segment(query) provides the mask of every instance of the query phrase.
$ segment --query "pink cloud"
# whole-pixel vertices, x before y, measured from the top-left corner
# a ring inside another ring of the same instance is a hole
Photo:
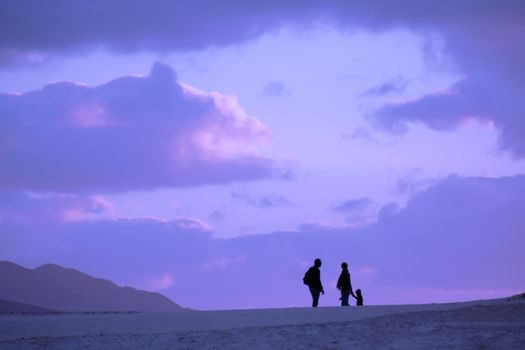
[[[169,288],[175,285],[175,280],[173,276],[169,273],[163,273],[162,275],[154,277],[149,278],[147,282],[142,285],[143,290],[154,291],[161,291]]]
[[[0,112],[3,117],[0,121],[0,160],[4,169],[0,174],[0,187],[7,189],[24,189],[66,192],[75,191],[117,191],[227,183],[234,181],[247,181],[277,176],[280,172],[274,161],[259,155],[259,147],[269,140],[269,132],[260,121],[245,112],[235,98],[214,93],[207,93],[177,82],[173,69],[161,64],[155,64],[148,77],[123,77],[95,87],[63,82],[47,85],[43,89],[19,95],[0,94]]]

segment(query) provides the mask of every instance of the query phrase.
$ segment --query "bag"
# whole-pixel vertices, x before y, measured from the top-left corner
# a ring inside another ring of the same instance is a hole
[[[309,269],[308,269],[303,278],[303,282],[304,284],[309,286],[311,284],[312,280],[311,272],[311,268]]]

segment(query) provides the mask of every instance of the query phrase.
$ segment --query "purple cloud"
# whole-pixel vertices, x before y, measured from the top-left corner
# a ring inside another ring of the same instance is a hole
[[[420,122],[431,128],[438,130],[449,130],[459,126],[465,121],[471,118],[481,119],[487,122],[491,121],[491,115],[497,115],[499,111],[498,105],[488,98],[492,97],[484,94],[482,85],[473,84],[468,80],[464,80],[454,85],[450,90],[434,93],[413,101],[385,105],[375,112],[373,117],[379,122],[382,127],[394,132],[405,132],[409,123],[415,123]]]
[[[373,216],[371,212],[373,201],[369,198],[364,197],[360,198],[356,198],[347,200],[342,203],[338,205],[332,206],[331,210],[337,213],[346,215],[346,222],[352,224],[359,224],[364,225],[366,224],[366,220],[372,218]]]
[[[109,219],[74,221],[65,225],[51,221],[34,225],[8,219],[0,221],[0,258],[31,266],[51,262],[79,269],[93,275],[111,279],[121,284],[147,286],[153,289],[163,288],[163,292],[184,306],[198,308],[276,307],[308,305],[309,298],[300,278],[316,256],[323,259],[322,277],[328,293],[322,301],[323,305],[337,305],[336,282],[341,261],[349,262],[353,285],[362,289],[370,304],[452,301],[460,294],[466,298],[494,293],[494,290],[516,292],[525,289],[523,266],[525,262],[523,253],[525,221],[522,210],[525,206],[525,176],[498,178],[466,178],[451,176],[414,196],[403,209],[384,208],[378,222],[363,228],[350,230],[344,227],[312,226],[299,232],[281,232],[265,235],[252,235],[231,239],[214,239],[210,227],[194,219],[178,219],[170,222],[151,219]],[[159,280],[170,283],[150,283]],[[213,285],[213,297],[208,293]]]
[[[341,135],[341,138],[346,141],[362,141],[378,143],[379,141],[372,131],[362,127],[358,127],[351,132],[346,132]]]
[[[372,203],[372,202],[369,198],[363,197],[361,198],[351,199],[347,200],[341,204],[333,207],[333,210],[336,212],[344,213],[361,212],[367,209]]]
[[[419,172],[420,173],[419,169],[414,169],[405,175],[398,178],[394,189],[393,193],[397,194],[406,195],[412,196],[421,191],[437,183],[437,179],[427,178],[420,178]]]
[[[522,63],[525,59],[525,45],[520,45],[521,35],[525,30],[525,4],[518,0],[511,0],[495,2],[464,1],[460,3],[446,0],[429,2],[405,1],[399,2],[379,1],[362,3],[354,2],[350,3],[338,18],[342,25],[353,23],[363,27],[382,30],[397,27],[403,27],[425,34],[439,34],[444,40],[444,50],[465,78],[447,91],[428,95],[414,101],[384,106],[372,116],[372,120],[390,130],[403,131],[409,122],[419,122],[437,130],[449,130],[459,125],[467,118],[473,118],[484,122],[488,122],[501,132],[500,146],[518,157],[525,157],[525,124],[524,119],[525,101],[522,97],[522,92],[525,87],[525,69]]]
[[[519,44],[520,35],[525,29],[525,6],[523,2],[509,0],[495,3],[463,2],[442,1],[422,4],[416,4],[408,1],[399,6],[388,15],[380,10],[377,14],[377,25],[383,18],[385,26],[397,24],[422,33],[438,33],[444,40],[444,49],[464,78],[445,91],[440,91],[412,101],[386,105],[375,112],[370,118],[373,123],[393,132],[404,132],[411,123],[421,123],[433,129],[447,131],[462,125],[465,120],[475,119],[492,126],[500,132],[499,145],[517,157],[525,157],[525,119],[523,114],[525,103],[521,92],[525,87],[524,73],[525,47]],[[389,5],[377,5],[384,10]]]
[[[30,1],[21,6],[18,2],[9,0],[0,2],[0,21],[2,28],[0,36],[0,56],[4,64],[30,63],[40,56],[69,53],[95,47],[102,47],[113,51],[124,52],[147,50],[159,52],[176,51],[185,51],[233,44],[250,39],[276,28],[283,24],[280,20],[315,18],[314,8],[297,11],[300,7],[294,4],[284,4],[279,2],[260,4],[249,2],[238,2],[198,0],[190,3],[182,1],[149,1],[139,0],[123,1],[117,0],[110,3],[96,3],[86,0],[81,0],[74,3],[58,0],[51,5],[36,1]]]
[[[288,90],[283,82],[278,81],[274,81],[267,84],[266,84],[263,90],[263,94],[270,97],[278,97],[289,94],[289,90]]]
[[[208,219],[214,221],[222,221],[226,218],[226,214],[222,211],[220,210],[216,210],[214,211],[208,215]]]
[[[124,52],[147,50],[160,52],[194,50],[212,46],[224,46],[249,40],[285,25],[303,25],[321,21],[345,28],[358,27],[373,30],[386,30],[403,27],[424,34],[438,34],[444,38],[446,51],[457,65],[465,77],[465,81],[457,84],[448,95],[431,95],[414,102],[395,106],[387,106],[376,113],[375,119],[391,130],[403,130],[406,122],[421,122],[433,128],[445,130],[455,127],[466,117],[492,121],[501,132],[500,145],[518,157],[525,157],[525,124],[522,112],[525,108],[521,92],[525,85],[524,73],[525,47],[520,44],[525,25],[525,4],[519,0],[508,0],[480,3],[475,0],[458,2],[450,0],[426,2],[410,0],[393,2],[385,0],[363,2],[346,0],[289,2],[269,1],[262,5],[256,2],[195,1],[191,3],[155,1],[113,1],[109,4],[95,3],[85,0],[71,2],[63,0],[54,2],[52,6],[42,1],[28,1],[22,6],[16,1],[1,1],[0,6],[0,22],[2,26],[0,37],[0,57],[4,63],[13,61],[39,62],[47,55],[77,51],[88,48],[101,47]]]
[[[33,194],[13,191],[13,192],[4,191],[0,193],[0,221],[29,222],[66,222],[100,218],[106,216],[111,215],[113,208],[112,204],[100,196],[87,196],[68,194]]]
[[[272,161],[257,155],[257,147],[268,139],[270,132],[256,119],[247,115],[234,98],[214,93],[206,93],[178,82],[172,68],[156,63],[147,77],[123,77],[95,87],[65,82],[50,84],[39,90],[18,95],[0,94],[0,161],[2,168],[0,175],[0,187],[4,189],[23,189],[51,191],[118,191],[225,183],[266,178],[274,175],[276,168]]]
[[[231,195],[234,199],[242,201],[254,207],[261,208],[270,208],[286,206],[291,206],[292,204],[287,198],[281,195],[272,193],[257,197],[251,195],[243,192],[232,192]]]
[[[405,90],[408,84],[408,82],[400,76],[397,76],[389,80],[378,86],[373,87],[364,92],[363,95],[375,97],[376,96],[381,96],[392,93],[397,93],[401,92]]]

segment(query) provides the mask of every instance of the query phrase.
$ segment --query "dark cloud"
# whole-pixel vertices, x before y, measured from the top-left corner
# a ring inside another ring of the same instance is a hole
[[[6,63],[29,62],[37,56],[68,53],[98,47],[102,47],[113,51],[126,52],[147,50],[160,52],[196,50],[208,47],[229,45],[247,40],[279,27],[286,21],[305,21],[315,18],[316,12],[319,8],[314,1],[304,1],[300,3],[227,1],[196,0],[190,3],[186,1],[142,0],[118,0],[107,3],[80,0],[73,3],[66,0],[55,0],[51,3],[30,0],[22,3],[12,0],[0,2],[0,21],[2,30],[0,36],[0,57]]]
[[[288,206],[292,206],[292,203],[285,197],[281,195],[272,193],[260,196],[254,196],[247,193],[235,191],[237,192],[231,192],[232,198],[246,203],[254,207],[261,208],[270,208]]]
[[[417,100],[408,102],[391,104],[385,105],[374,113],[374,118],[380,122],[381,126],[393,132],[405,132],[408,127],[408,123],[422,123],[431,128],[438,130],[450,130],[461,125],[462,122],[471,118],[475,118],[490,121],[492,115],[498,114],[499,109],[490,98],[492,96],[484,96],[480,85],[471,85],[469,80],[465,80],[456,84],[449,90],[431,94]],[[477,96],[468,96],[473,94],[476,89],[478,90]],[[464,94],[464,92],[471,89],[472,94]]]
[[[395,266],[404,267],[392,270],[385,278],[394,280],[408,278],[411,284],[425,283],[432,288],[449,288],[453,285],[464,288],[510,288],[521,289],[525,287],[516,280],[525,277],[517,267],[525,262],[523,257],[516,245],[521,246],[525,239],[522,233],[525,226],[525,219],[520,213],[525,201],[521,194],[525,189],[525,176],[498,178],[464,178],[452,176],[420,193],[408,202],[407,206],[396,214],[390,215],[379,221],[376,228],[383,237],[382,245],[388,248],[391,261]]]
[[[161,64],[155,64],[148,77],[123,77],[95,87],[63,82],[47,85],[42,89],[18,95],[0,94],[0,161],[2,168],[0,175],[0,188],[54,191],[119,191],[225,183],[266,178],[273,175],[276,168],[271,160],[260,157],[255,152],[256,147],[267,140],[269,132],[258,120],[247,115],[234,98],[214,93],[206,93],[178,82],[173,69]]]
[[[394,202],[390,202],[388,203],[383,205],[379,210],[377,216],[379,221],[383,223],[387,222],[388,220],[393,219],[395,218],[395,214],[397,214],[400,210],[401,209],[399,204]]]
[[[395,27],[404,27],[426,35],[438,35],[444,39],[444,50],[465,78],[447,91],[431,94],[414,101],[389,105],[379,109],[371,119],[378,124],[397,132],[405,130],[408,123],[419,122],[437,130],[449,130],[458,126],[466,118],[471,118],[492,123],[501,133],[500,140],[501,147],[509,150],[517,157],[525,157],[525,120],[524,115],[525,101],[522,97],[525,86],[525,46],[520,44],[522,35],[525,30],[525,2],[517,0],[497,1],[444,1],[422,2],[409,0],[400,2],[380,1],[358,3],[349,1],[337,17],[342,25],[353,23],[355,25],[377,30],[383,30]]]
[[[196,219],[178,219],[174,221],[162,221],[151,219],[105,219],[57,223],[52,221],[31,225],[8,219],[0,221],[0,259],[13,261],[29,266],[50,262],[76,268],[96,276],[112,279],[121,284],[148,287],[148,282],[168,277],[172,282],[161,291],[185,307],[204,308],[280,307],[309,305],[309,295],[301,280],[305,270],[317,256],[323,259],[322,276],[327,292],[321,303],[336,305],[338,296],[335,286],[341,261],[349,262],[354,287],[363,289],[369,304],[449,301],[458,297],[456,291],[464,291],[464,297],[496,295],[521,291],[525,288],[523,247],[525,243],[525,217],[522,212],[525,205],[525,176],[498,178],[465,178],[452,176],[414,196],[402,210],[391,204],[382,209],[378,222],[367,227],[353,230],[325,225],[311,226],[299,232],[281,232],[265,235],[250,235],[227,240],[213,238],[209,227]],[[148,288],[158,288],[157,283]]]
[[[490,26],[496,22],[504,20],[513,24],[522,19],[524,7],[520,0],[508,0],[480,3],[475,0],[467,0],[460,3],[450,0],[421,3],[415,0],[402,0],[395,3],[385,0],[363,2],[355,0],[332,0],[319,2],[311,0],[286,2],[278,1],[257,2],[196,0],[189,4],[185,1],[141,0],[117,0],[110,3],[98,3],[87,0],[80,0],[73,3],[66,0],[54,0],[52,5],[36,0],[26,1],[22,4],[15,0],[8,0],[0,2],[0,21],[2,28],[0,51],[5,60],[14,60],[19,57],[35,61],[40,53],[61,52],[100,46],[125,52],[146,50],[157,51],[194,50],[212,46],[223,46],[248,40],[284,25],[297,24],[305,28],[304,24],[321,20],[345,26],[358,26],[377,30],[403,26],[426,30],[438,29],[442,26],[463,24],[467,27],[474,21]],[[501,28],[497,34],[507,31]]]
[[[8,0],[0,2],[0,58],[5,62],[38,62],[48,55],[72,52],[99,46],[123,52],[148,50],[153,51],[196,50],[211,46],[224,46],[249,40],[285,25],[298,25],[304,28],[313,23],[324,22],[345,28],[363,28],[376,31],[405,28],[427,35],[439,35],[444,39],[446,51],[466,79],[454,86],[449,95],[433,94],[414,102],[388,106],[378,112],[373,119],[393,130],[403,130],[407,122],[421,122],[433,128],[447,130],[456,126],[465,117],[491,121],[501,132],[501,147],[509,150],[518,157],[525,157],[525,127],[523,90],[525,86],[525,46],[520,44],[525,30],[525,3],[520,0],[487,1],[469,0],[459,2],[450,0],[425,2],[415,0],[391,1],[386,0],[366,1],[333,0],[329,1],[268,1],[264,2],[228,1],[156,1],[137,0],[104,2],[55,0],[52,4],[36,0],[23,2]]]
[[[332,209],[336,212],[344,213],[361,212],[369,208],[372,203],[371,199],[364,197],[360,198],[350,199],[342,203],[333,207]]]
[[[500,146],[519,158],[525,156],[525,120],[524,116],[525,104],[522,92],[525,88],[525,67],[522,63],[525,59],[525,47],[519,44],[521,35],[525,28],[525,3],[518,1],[488,2],[483,3],[467,1],[461,3],[446,1],[430,3],[426,2],[423,7],[416,4],[403,15],[394,10],[391,15],[398,15],[397,24],[424,33],[438,33],[444,40],[444,50],[464,78],[445,91],[436,92],[412,101],[386,105],[375,112],[371,118],[374,124],[394,132],[405,132],[411,123],[421,123],[433,129],[447,131],[459,127],[465,120],[475,119],[492,126],[500,132]]]

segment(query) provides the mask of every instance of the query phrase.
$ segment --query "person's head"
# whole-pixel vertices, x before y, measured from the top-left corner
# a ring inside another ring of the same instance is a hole
[[[341,268],[344,270],[347,270],[348,268],[348,266],[346,262],[344,262],[341,264]]]
[[[357,296],[361,296],[361,291],[362,290],[358,289],[356,291]]]
[[[316,260],[315,258],[314,265],[316,267],[321,267],[322,263],[320,259],[318,257]]]

